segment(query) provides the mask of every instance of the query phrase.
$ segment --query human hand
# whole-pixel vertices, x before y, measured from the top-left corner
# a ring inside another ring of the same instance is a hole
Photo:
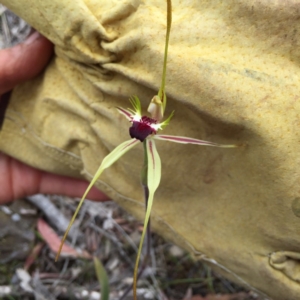
[[[48,173],[31,167],[24,164],[0,152],[0,204],[30,195],[40,193],[57,194],[61,194],[73,197],[81,197],[89,184],[86,181]],[[23,43],[8,49],[0,50],[0,96],[9,91],[18,84],[34,77],[40,73],[45,67],[52,56],[53,52],[53,44],[37,32],[35,32]],[[104,201],[109,199],[106,195],[94,188],[89,193],[88,198],[93,200]]]

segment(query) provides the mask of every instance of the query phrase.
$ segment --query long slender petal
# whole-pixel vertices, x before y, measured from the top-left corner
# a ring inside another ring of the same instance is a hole
[[[132,121],[134,117],[134,114],[130,111],[126,109],[120,107],[116,107],[119,112],[120,113],[126,117],[129,121]]]
[[[155,192],[159,185],[161,177],[161,161],[158,153],[156,147],[154,139],[147,139],[146,141],[147,159],[148,163],[147,180],[147,184],[149,191],[148,203],[145,217],[144,222],[144,226],[140,242],[136,260],[134,272],[134,284],[133,288],[134,294],[134,299],[136,299],[136,287],[138,271],[138,266],[140,258],[142,248],[147,228],[149,221]]]
[[[156,135],[152,138],[159,140],[169,141],[172,142],[184,144],[192,144],[208,146],[212,146],[226,148],[233,148],[238,146],[236,145],[224,145],[211,142],[197,139],[192,138],[188,137],[177,136],[165,135]]]
[[[109,167],[114,163],[122,156],[131,149],[135,146],[140,143],[140,141],[135,139],[131,139],[131,140],[126,141],[121,144],[118,146],[104,158],[101,164],[89,185],[84,194],[78,205],[78,206],[70,222],[62,240],[56,259],[57,260],[59,256],[64,242],[73,223],[88,193],[97,180],[105,169]]]

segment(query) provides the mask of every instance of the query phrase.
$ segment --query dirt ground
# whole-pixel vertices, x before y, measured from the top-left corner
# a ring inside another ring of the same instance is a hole
[[[142,225],[113,202],[97,203],[86,200],[68,242],[70,246],[64,250],[58,262],[54,262],[63,231],[76,208],[78,200],[60,196],[36,195],[27,199],[19,200],[9,205],[0,207],[0,296],[2,291],[2,299],[100,299],[99,286],[95,273],[92,257],[97,256],[102,262],[108,274],[110,286],[110,299],[119,299],[132,284],[133,268],[136,256],[137,247],[141,236]],[[233,299],[240,300],[261,299],[255,293],[245,290],[214,272],[205,264],[193,261],[190,255],[178,247],[164,240],[152,232],[151,258],[138,285],[139,299],[193,300],[210,299],[228,300]],[[11,288],[4,297],[4,287]],[[125,300],[133,299],[130,291]]]
[[[86,201],[73,228],[70,233],[67,247],[65,247],[59,261],[55,264],[54,259],[63,233],[76,207],[79,200],[61,196],[36,195],[27,199],[21,199],[9,205],[0,206],[0,299],[20,299],[24,300],[35,299],[57,300],[62,299],[100,299],[100,288],[95,273],[93,259],[94,255],[100,259],[108,274],[110,289],[110,299],[121,299],[125,292],[130,290],[124,299],[132,299],[131,287],[136,253],[142,230],[142,224],[136,220],[113,202],[97,203]],[[151,251],[150,260],[138,284],[138,291],[139,299],[186,300],[237,300],[264,299],[251,291],[246,290],[212,271],[210,267],[199,261],[194,261],[190,255],[178,247],[166,241],[152,232]],[[10,47],[25,39],[31,31],[31,27],[0,4],[0,48]]]

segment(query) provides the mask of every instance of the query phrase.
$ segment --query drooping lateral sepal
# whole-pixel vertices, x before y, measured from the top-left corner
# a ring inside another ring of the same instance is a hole
[[[134,294],[136,291],[136,287],[138,270],[138,266],[140,259],[141,252],[146,232],[150,217],[155,192],[159,185],[161,178],[161,161],[158,153],[156,147],[154,139],[148,139],[144,142],[146,143],[147,161],[148,166],[147,167],[147,185],[149,193],[148,198],[148,202],[144,221],[144,225],[142,234],[137,255],[135,267],[134,272],[134,281],[133,286]],[[134,300],[136,297],[136,293],[135,295]]]
[[[127,152],[139,143],[139,141],[135,139],[131,139],[131,140],[126,141],[121,144],[118,146],[104,158],[100,166],[94,176],[78,205],[78,206],[70,222],[62,240],[56,259],[57,260],[59,256],[64,242],[72,225],[75,220],[78,213],[88,193],[96,182],[104,170],[108,168]]]
[[[147,139],[146,142],[147,158],[148,162],[147,183],[149,191],[148,207],[149,206],[151,206],[153,201],[153,197],[155,192],[159,185],[161,178],[161,162],[160,157],[157,150],[155,142],[153,139]],[[146,216],[147,218],[147,214],[146,212]]]

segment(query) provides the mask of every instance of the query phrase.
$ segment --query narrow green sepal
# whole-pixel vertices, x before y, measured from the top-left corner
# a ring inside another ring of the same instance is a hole
[[[170,121],[172,118],[175,112],[176,111],[172,111],[168,118],[161,123],[160,124],[161,129],[164,129],[168,124],[169,126]]]

